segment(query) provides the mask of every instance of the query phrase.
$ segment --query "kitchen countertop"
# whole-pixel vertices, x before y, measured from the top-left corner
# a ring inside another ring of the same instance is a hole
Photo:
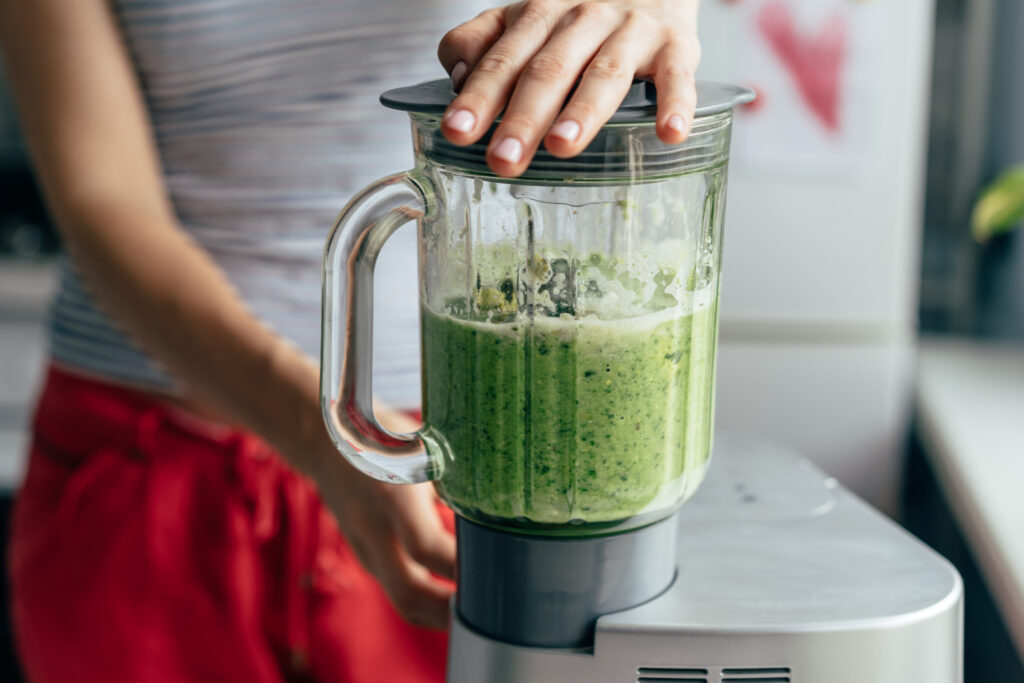
[[[921,341],[916,399],[922,442],[945,495],[980,566],[1020,656],[1024,658],[1024,456],[1024,344],[998,344],[966,339],[934,337]]]

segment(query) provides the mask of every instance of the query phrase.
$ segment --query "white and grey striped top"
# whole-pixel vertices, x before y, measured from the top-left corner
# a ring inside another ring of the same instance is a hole
[[[314,358],[318,356],[321,251],[329,224],[350,195],[376,178],[411,167],[412,159],[408,120],[405,114],[384,109],[376,100],[383,90],[445,75],[435,59],[436,44],[445,31],[496,2],[486,0],[117,0],[112,3],[141,82],[162,160],[168,191],[182,226],[209,251],[239,291],[253,313]],[[69,261],[63,262],[60,290],[52,308],[51,349],[57,362],[120,382],[173,391],[177,384],[100,310]],[[375,391],[397,405],[414,406],[419,402],[415,230],[411,225],[400,230],[387,245],[377,266],[376,293]]]

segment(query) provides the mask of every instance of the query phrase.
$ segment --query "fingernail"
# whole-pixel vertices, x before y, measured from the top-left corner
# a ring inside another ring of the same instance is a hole
[[[467,66],[463,61],[459,61],[452,70],[451,75],[452,86],[453,90],[457,90],[460,86],[464,77],[465,77],[467,70]]]
[[[577,122],[570,120],[566,120],[558,123],[551,127],[549,134],[569,142],[575,142],[581,133],[581,126]]]
[[[513,137],[507,137],[502,140],[494,147],[493,152],[494,157],[511,164],[518,163],[522,157],[523,147],[521,142],[517,139]]]
[[[469,132],[475,126],[476,118],[472,112],[464,109],[458,109],[448,114],[445,119],[445,124],[451,129],[460,132]]]
[[[666,126],[673,130],[681,133],[685,132],[685,123],[683,117],[677,114],[673,114],[666,122]]]

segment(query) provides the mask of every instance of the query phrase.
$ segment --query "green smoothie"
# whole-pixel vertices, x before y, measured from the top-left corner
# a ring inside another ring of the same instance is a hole
[[[423,405],[426,441],[446,454],[438,486],[447,500],[467,517],[527,528],[572,528],[579,524],[612,523],[671,507],[696,487],[702,479],[711,444],[717,304],[711,297],[701,306],[679,306],[614,321],[593,315],[508,316],[481,320],[463,320],[457,312],[422,309]]]

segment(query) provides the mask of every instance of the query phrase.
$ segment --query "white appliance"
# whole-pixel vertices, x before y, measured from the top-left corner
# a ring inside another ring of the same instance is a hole
[[[448,683],[902,683],[906,681],[961,683],[963,585],[955,569],[946,561],[801,457],[756,441],[720,438],[706,482],[678,514],[676,577],[668,589],[649,602],[597,618],[592,647],[573,650],[515,645],[489,638],[472,629],[460,615],[454,618],[448,658]],[[591,566],[576,566],[580,578],[567,593],[592,591]],[[522,581],[543,584],[545,578],[522,573]],[[500,571],[490,579],[493,591],[501,590]],[[561,598],[572,604],[575,594]],[[660,559],[649,553],[650,565]]]

